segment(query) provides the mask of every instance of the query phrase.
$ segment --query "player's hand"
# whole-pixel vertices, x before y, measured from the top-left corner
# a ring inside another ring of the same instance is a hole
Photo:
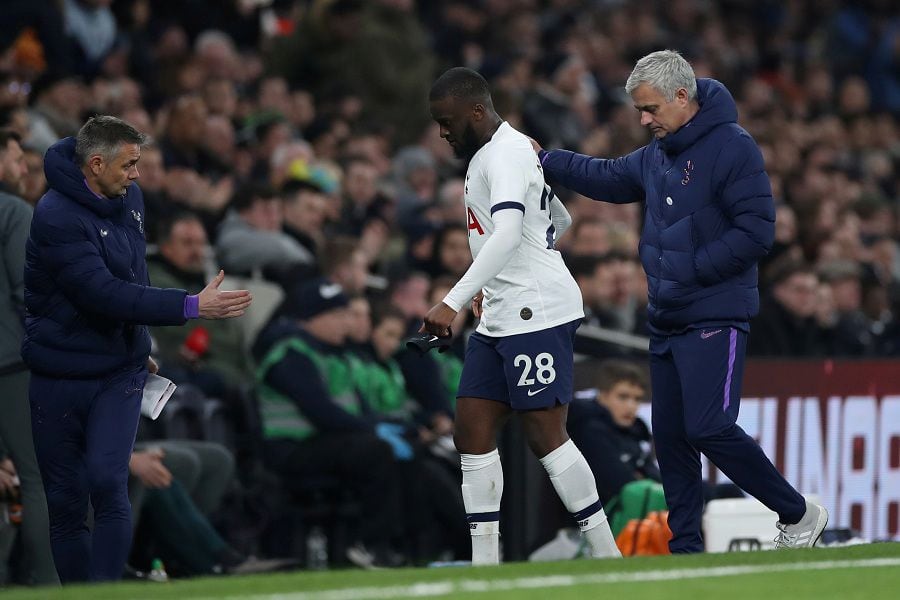
[[[442,302],[431,308],[424,318],[424,322],[419,331],[429,333],[441,337],[447,337],[449,334],[449,327],[457,313],[457,312]]]
[[[0,464],[0,495],[13,494],[20,484],[13,462],[7,456]]]
[[[129,470],[136,477],[148,488],[167,488],[171,485],[172,479],[172,473],[163,465],[162,460],[164,453],[162,449],[157,448],[133,452],[129,462]]]
[[[146,367],[150,374],[156,374],[159,369],[158,365],[153,358],[148,356]]]
[[[481,318],[482,312],[483,290],[473,297],[472,302],[472,312],[476,318]]]
[[[541,145],[535,140],[530,137],[528,138],[535,152],[535,153],[539,153],[543,149]]]
[[[214,279],[199,293],[199,317],[206,319],[224,319],[242,316],[252,301],[252,294],[247,290],[220,291],[219,287],[224,279],[224,271],[220,271]]]

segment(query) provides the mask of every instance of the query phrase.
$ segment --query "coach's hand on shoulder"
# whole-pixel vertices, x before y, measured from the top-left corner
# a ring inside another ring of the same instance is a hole
[[[441,302],[430,309],[424,318],[424,323],[419,331],[428,333],[442,337],[449,336],[449,327],[457,313],[457,312],[447,305]]]
[[[206,319],[224,319],[242,316],[252,301],[252,294],[247,290],[222,291],[218,289],[224,278],[224,271],[220,271],[216,276],[199,294],[199,317]]]

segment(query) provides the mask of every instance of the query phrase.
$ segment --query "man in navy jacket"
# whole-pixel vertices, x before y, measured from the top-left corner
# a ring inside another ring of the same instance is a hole
[[[594,199],[618,203],[645,201],[645,218],[638,251],[648,279],[648,317],[651,340],[652,425],[673,534],[671,552],[702,552],[701,518],[703,498],[699,452],[706,454],[729,478],[779,515],[777,547],[813,546],[827,523],[826,509],[808,502],[789,485],[756,443],[736,423],[749,321],[758,312],[757,263],[771,249],[774,236],[774,205],[761,153],[751,136],[737,124],[736,104],[727,89],[714,79],[697,79],[689,63],[674,50],[652,52],[638,61],[626,84],[642,123],[654,135],[651,143],[618,159],[598,159],[561,150],[547,152],[535,146],[548,179]]]
[[[181,325],[191,318],[228,318],[242,315],[252,299],[247,291],[219,291],[222,272],[200,293],[192,297],[183,290],[151,288],[145,263],[144,208],[141,190],[132,182],[139,177],[137,165],[145,136],[115,117],[100,116],[89,119],[74,138],[65,138],[51,147],[45,157],[45,173],[50,188],[36,207],[26,248],[25,287],[26,320],[22,356],[33,373],[29,391],[35,448],[47,496],[53,554],[61,582],[119,579],[128,554],[131,540],[131,511],[127,495],[128,466],[138,422],[143,388],[148,372],[155,372],[146,325]],[[94,510],[93,535],[85,524],[89,498]]]

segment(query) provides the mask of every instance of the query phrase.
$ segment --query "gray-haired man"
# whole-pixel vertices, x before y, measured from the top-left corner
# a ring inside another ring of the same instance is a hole
[[[703,505],[700,451],[732,480],[779,515],[777,547],[814,546],[827,522],[826,509],[806,501],[778,472],[755,441],[737,425],[743,367],[750,318],[758,313],[757,261],[768,253],[774,238],[774,205],[761,153],[752,137],[737,124],[737,106],[723,84],[711,79],[697,79],[690,64],[674,50],[654,52],[639,60],[625,84],[642,121],[654,137],[648,145],[618,159],[599,159],[560,150],[538,152],[547,178],[593,199],[622,203],[645,201],[645,216],[639,252],[648,280],[648,321],[651,335],[652,425],[673,534],[671,552],[699,552],[704,549],[700,526]]]

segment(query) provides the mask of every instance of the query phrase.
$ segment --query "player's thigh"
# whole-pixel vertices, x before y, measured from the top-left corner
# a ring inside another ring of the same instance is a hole
[[[573,399],[573,350],[574,334],[580,322],[573,322],[539,331],[504,337],[496,346],[503,359],[503,365],[511,408],[518,411],[554,407],[561,404],[567,404]]]
[[[457,392],[457,398],[482,398],[508,404],[509,400],[503,361],[503,357],[498,351],[497,347],[502,338],[489,337],[475,332],[470,336],[466,349],[463,367]]]
[[[464,454],[484,454],[495,449],[497,436],[500,429],[505,424],[512,412],[507,404],[489,399],[463,396],[457,399],[454,441],[458,451]]]
[[[469,337],[457,397],[454,440],[459,452],[469,454],[481,454],[492,451],[496,446],[497,432],[509,416],[508,396],[502,356],[498,352],[496,347],[500,339],[476,333]]]

